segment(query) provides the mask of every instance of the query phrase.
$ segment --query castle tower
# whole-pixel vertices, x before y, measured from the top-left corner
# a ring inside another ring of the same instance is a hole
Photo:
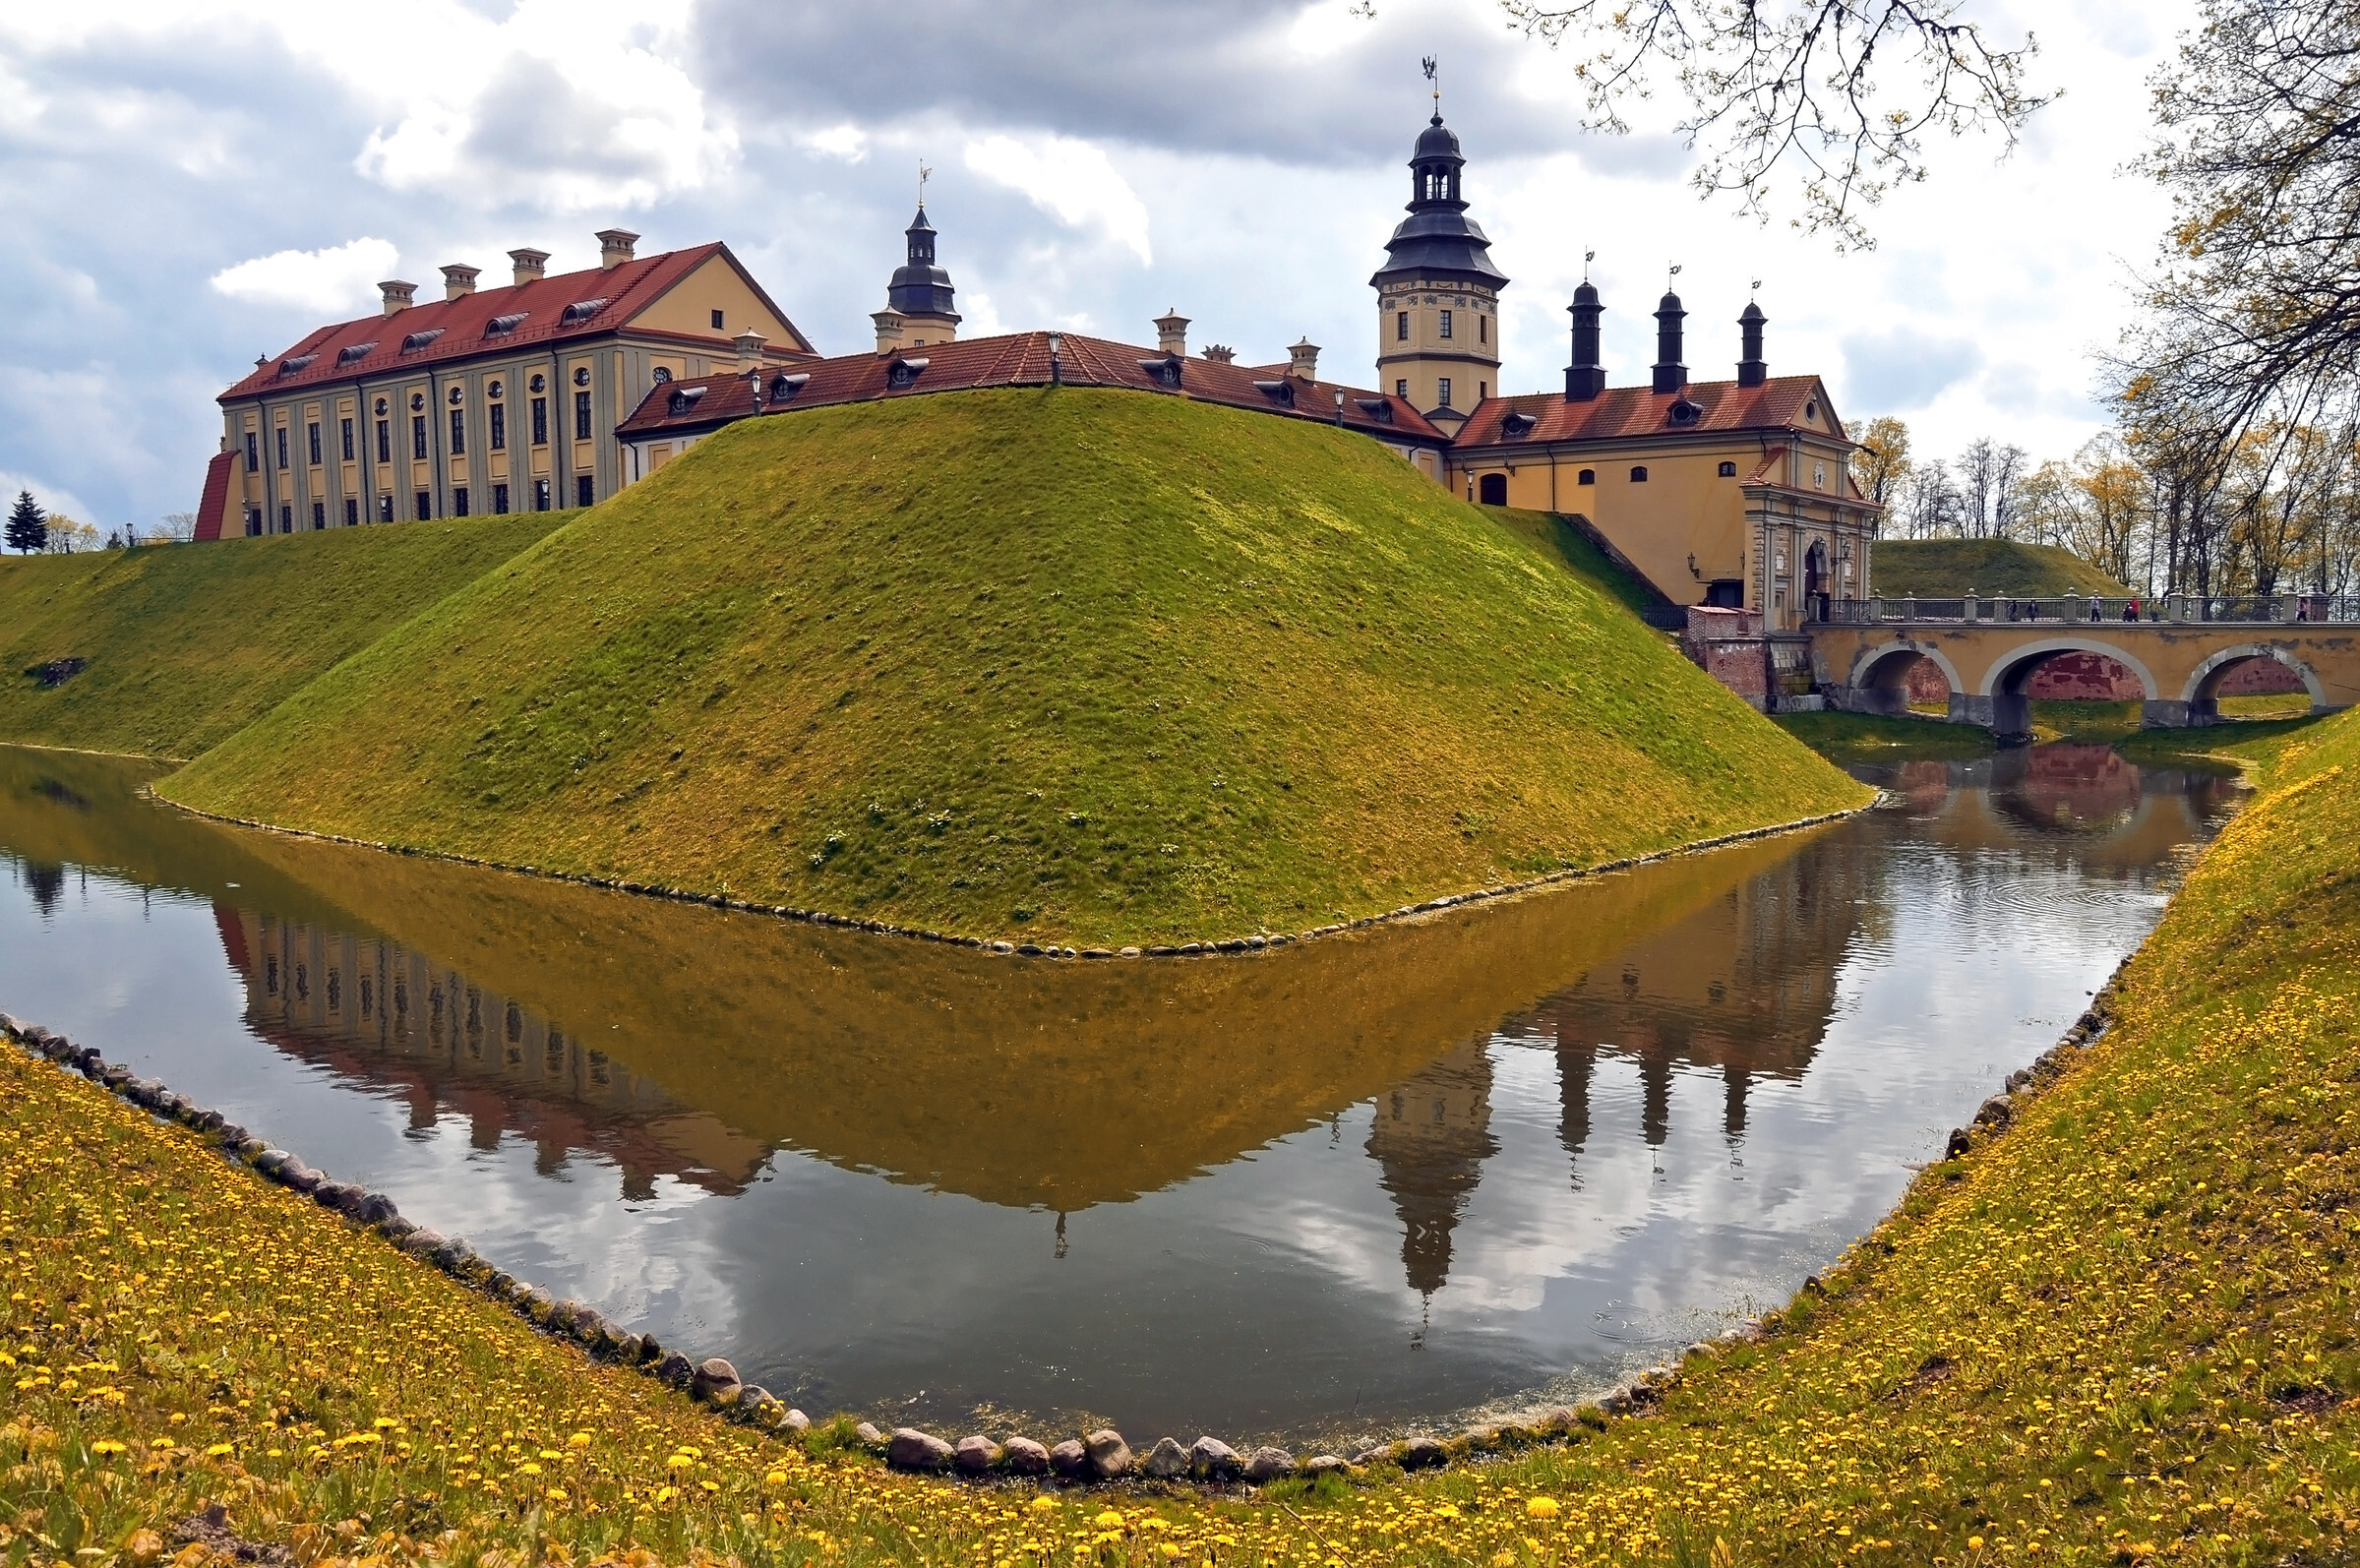
[[[936,263],[936,235],[922,203],[907,231],[907,261],[891,274],[886,312],[876,313],[879,351],[954,341],[961,317],[955,312],[954,291],[947,271]]]
[[[1442,430],[1454,434],[1476,406],[1497,391],[1500,356],[1498,300],[1509,279],[1490,260],[1484,231],[1469,217],[1461,187],[1464,162],[1458,139],[1444,125],[1437,105],[1433,118],[1417,141],[1412,160],[1413,198],[1387,244],[1388,262],[1369,280],[1379,296],[1379,388],[1405,396]]]

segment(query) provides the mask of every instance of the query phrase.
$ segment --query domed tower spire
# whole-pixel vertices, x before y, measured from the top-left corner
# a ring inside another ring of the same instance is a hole
[[[1462,182],[1465,162],[1458,138],[1445,126],[1440,111],[1436,62],[1429,56],[1423,63],[1428,80],[1436,83],[1432,117],[1416,142],[1410,163],[1414,184],[1407,213],[1387,243],[1388,261],[1369,280],[1379,295],[1379,348],[1376,362],[1382,389],[1406,397],[1446,431],[1455,431],[1478,404],[1495,392],[1500,355],[1498,302],[1509,279],[1489,259],[1484,231],[1468,216]]]
[[[876,313],[880,350],[954,341],[961,318],[955,309],[955,292],[948,271],[937,263],[937,229],[930,223],[924,203],[924,187],[932,171],[920,163],[918,211],[906,231],[906,262],[890,275],[886,312]]]

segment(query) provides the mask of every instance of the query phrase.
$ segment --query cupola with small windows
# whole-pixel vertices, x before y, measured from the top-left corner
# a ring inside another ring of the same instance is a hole
[[[1386,244],[1388,260],[1369,279],[1378,296],[1378,387],[1408,400],[1446,432],[1456,432],[1479,404],[1497,391],[1501,356],[1499,300],[1510,279],[1490,259],[1485,232],[1469,214],[1463,181],[1466,162],[1458,136],[1443,123],[1437,96],[1434,113],[1412,148],[1412,201]]]
[[[955,290],[948,271],[938,263],[938,232],[929,220],[921,194],[919,209],[905,232],[906,256],[904,264],[893,271],[888,284],[886,311],[875,314],[880,353],[955,341],[961,318],[955,307]]]

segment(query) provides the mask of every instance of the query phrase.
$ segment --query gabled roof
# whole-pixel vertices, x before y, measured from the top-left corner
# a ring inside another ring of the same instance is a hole
[[[751,376],[730,369],[660,385],[616,429],[626,441],[704,431],[751,415],[953,391],[1049,385],[1052,377],[1047,332],[1035,332],[913,347],[890,354],[868,353],[763,368],[759,402]],[[1059,378],[1065,385],[1159,392],[1332,425],[1337,423],[1337,393],[1342,392],[1344,428],[1413,445],[1441,449],[1449,440],[1407,401],[1378,392],[1288,377],[1281,368],[1252,368],[1203,359],[1174,359],[1154,350],[1067,332],[1060,334]],[[780,375],[803,378],[783,401],[771,396],[770,386]],[[1179,387],[1168,386],[1160,377],[1173,365],[1179,366]],[[906,377],[896,380],[895,366],[905,367]]]
[[[1646,387],[1608,389],[1593,399],[1572,401],[1556,392],[1489,397],[1475,410],[1457,436],[1454,448],[1530,445],[1548,442],[1626,441],[1642,437],[1804,431],[1803,405],[1816,400],[1829,423],[1835,423],[1834,410],[1817,376],[1775,377],[1756,387],[1742,387],[1733,381],[1691,383],[1676,392],[1658,393]],[[1502,426],[1512,415],[1533,422],[1521,435],[1508,435]],[[1685,422],[1673,419],[1673,404],[1684,401],[1695,406],[1697,414]],[[1830,439],[1846,440],[1839,429]]]
[[[321,328],[224,392],[222,401],[348,381],[470,358],[485,352],[507,353],[613,332],[652,304],[708,259],[723,255],[788,329],[803,336],[719,241],[700,246],[516,284],[481,289],[454,300],[436,301]],[[575,322],[566,320],[568,307],[604,301]],[[487,334],[494,320],[522,316],[508,332]],[[429,332],[437,334],[421,346],[404,353],[404,340]]]

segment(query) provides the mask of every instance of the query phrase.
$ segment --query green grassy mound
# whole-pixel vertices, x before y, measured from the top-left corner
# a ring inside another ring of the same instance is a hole
[[[22,743],[168,756],[192,756],[258,717],[329,667],[546,533],[560,518],[541,514],[242,539],[215,544],[0,560],[0,736]],[[86,667],[48,687],[35,672],[76,658]]]
[[[1083,943],[1212,938],[1303,928],[1444,894],[1859,804],[1864,792],[1722,690],[1623,609],[1603,563],[1551,518],[1499,516],[1456,501],[1365,438],[1176,399],[1069,390],[972,393],[819,411],[736,425],[393,633],[164,784],[168,796],[214,813],[566,871],[628,877],[939,930]]]
[[[1871,583],[1879,596],[1958,597],[1971,592],[1981,596],[2022,597],[2073,594],[2126,595],[2133,590],[2062,548],[1995,539],[1887,540],[1874,543]]]

